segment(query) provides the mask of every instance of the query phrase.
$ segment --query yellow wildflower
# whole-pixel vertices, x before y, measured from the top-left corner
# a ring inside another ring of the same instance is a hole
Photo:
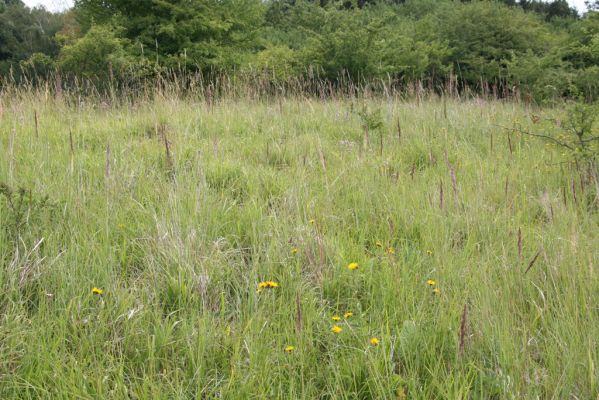
[[[386,250],[386,254],[392,255],[395,254],[395,249],[392,247],[388,247]]]
[[[291,249],[291,253],[294,255],[298,253],[299,249],[296,247],[294,247]]]
[[[95,287],[93,288],[92,289],[92,293],[97,295],[101,295],[103,294],[103,290],[99,288]]]
[[[342,332],[343,330],[343,328],[337,325],[333,325],[331,329],[332,332],[336,334],[338,334]]]
[[[349,311],[344,313],[344,318],[347,319],[353,316],[353,312]]]
[[[432,255],[433,253],[433,251],[432,250],[428,250],[426,251],[428,255]]]
[[[437,284],[436,283],[434,280],[430,279],[426,282],[429,286],[433,286]]]
[[[369,340],[370,344],[374,346],[378,346],[380,342],[380,340],[378,338],[374,337]]]
[[[259,293],[264,289],[271,289],[279,287],[279,285],[277,282],[273,281],[262,281],[264,282],[260,282],[258,285],[257,293]]]
[[[433,289],[433,294],[437,295],[441,294],[439,293],[441,292],[439,288],[438,287]]]
[[[316,221],[314,219],[310,219],[309,222],[310,224],[314,225]]]
[[[337,315],[333,315],[335,316],[332,316],[332,320],[337,322],[338,321],[342,320],[341,319],[341,317]]]
[[[378,241],[376,241],[375,245],[380,248],[384,247],[383,246],[382,242]]]
[[[295,347],[293,346],[289,346],[285,347],[285,352],[290,353],[294,351],[295,349]]]
[[[359,268],[359,264],[355,262],[350,263],[347,267],[350,270],[355,270]]]

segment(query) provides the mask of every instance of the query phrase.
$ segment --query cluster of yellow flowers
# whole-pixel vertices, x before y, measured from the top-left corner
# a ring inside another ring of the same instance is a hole
[[[343,331],[343,327],[335,323],[331,328],[331,332],[335,334],[339,334]],[[374,346],[378,346],[380,342],[379,338],[374,337],[369,340],[370,344]],[[347,320],[354,315],[352,311],[346,311],[343,315],[343,319]],[[336,314],[331,317],[332,321],[338,322],[342,320],[342,317]],[[348,267],[349,269],[356,269],[357,263],[351,263]],[[350,268],[351,264],[355,264],[356,266],[355,268]]]
[[[440,290],[437,286],[436,288],[436,281],[430,279],[426,282],[429,286],[434,287],[432,291],[434,295],[439,295],[441,291]]]
[[[352,317],[354,312],[348,311],[343,314],[343,318],[348,319]],[[341,317],[338,315],[333,315],[332,318],[333,321],[337,322],[341,321]]]
[[[332,325],[331,332],[335,334],[340,334],[344,331],[343,327],[338,324],[342,319],[340,315],[335,314],[330,318],[336,323]],[[259,283],[257,292],[260,292],[265,289],[277,288],[279,284],[273,281],[265,281]],[[426,284],[434,289],[432,289],[433,294],[438,295],[441,293],[436,281],[432,279],[427,279]],[[373,346],[378,346],[380,343],[380,339],[376,337],[369,338],[369,344]],[[351,270],[355,270],[359,269],[359,264],[356,262],[352,262],[347,265],[347,269]],[[353,316],[353,312],[347,310],[342,317],[347,320]],[[286,353],[292,353],[295,349],[293,345],[289,345],[284,348]],[[395,249],[392,247],[388,247],[385,251],[386,254],[395,254]],[[383,249],[383,243],[377,240],[376,246]],[[298,249],[295,247],[290,251],[294,254],[298,253]],[[432,250],[427,250],[427,255],[432,255]]]
[[[274,289],[279,287],[279,285],[277,282],[273,281],[263,281],[258,284],[258,287],[256,291],[257,293],[261,293],[263,290],[268,289]]]
[[[332,326],[331,331],[336,334],[340,334],[343,330],[344,329],[340,326],[336,324]],[[380,344],[380,340],[376,337],[372,337],[369,341],[370,344],[374,346],[378,346]]]

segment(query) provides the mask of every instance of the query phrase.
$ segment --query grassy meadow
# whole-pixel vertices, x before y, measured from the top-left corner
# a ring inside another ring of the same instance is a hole
[[[515,103],[477,99],[329,99],[283,98],[271,101],[224,99],[212,103],[168,95],[115,104],[85,98],[68,100],[33,92],[0,96],[0,399],[597,399],[599,395],[599,264],[599,220],[594,191],[561,151],[543,141],[501,128],[514,126],[533,127],[531,116],[559,117],[561,108],[540,109]],[[366,140],[359,109],[381,110],[382,128],[370,130]]]

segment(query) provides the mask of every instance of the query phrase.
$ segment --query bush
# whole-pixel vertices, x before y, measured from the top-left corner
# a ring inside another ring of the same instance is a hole
[[[123,76],[132,63],[125,51],[125,40],[118,37],[114,29],[108,26],[93,26],[83,37],[72,44],[65,46],[61,51],[58,62],[60,69],[68,74],[78,75],[90,79],[96,79],[102,81],[108,79],[117,74]]]
[[[35,79],[46,79],[55,68],[55,63],[53,59],[47,55],[42,53],[33,53],[27,60],[21,61],[20,65],[22,70],[26,75]]]
[[[299,75],[299,70],[296,56],[293,50],[286,46],[272,46],[261,51],[256,54],[253,67],[259,71],[268,72],[272,79],[276,81],[286,81]]]

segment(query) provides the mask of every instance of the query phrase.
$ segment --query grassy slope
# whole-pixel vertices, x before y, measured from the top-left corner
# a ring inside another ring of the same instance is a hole
[[[51,206],[27,205],[19,229],[7,225],[15,216],[3,198],[0,202],[0,217],[7,227],[0,236],[0,398],[212,398],[422,398],[596,398],[599,326],[597,264],[598,216],[581,204],[586,196],[578,190],[575,204],[570,183],[579,176],[564,165],[558,151],[513,135],[511,155],[505,133],[495,125],[530,124],[527,112],[517,104],[449,101],[445,118],[442,103],[370,102],[370,107],[381,107],[385,120],[383,156],[379,156],[379,133],[371,132],[370,150],[362,152],[362,130],[349,102],[285,101],[281,103],[223,102],[209,112],[205,104],[163,98],[129,107],[69,106],[26,96],[17,100],[3,99],[0,126],[0,182],[31,189],[27,199],[48,195]],[[465,303],[469,305],[464,354],[458,354],[460,323]],[[340,334],[331,333],[332,315],[353,311]],[[255,293],[260,280],[277,280],[278,289]],[[166,131],[172,154],[172,169],[159,134]],[[544,249],[529,274],[522,273],[539,248]],[[426,280],[434,279],[442,292],[435,296]],[[518,257],[517,232],[522,229],[522,260]],[[297,331],[297,301],[301,304],[301,332]],[[456,175],[456,194],[444,152]],[[34,110],[39,114],[39,137],[35,137]],[[402,138],[397,142],[396,120],[401,120]],[[381,339],[378,348],[368,344],[371,336]],[[108,178],[106,174],[106,146],[110,146]],[[103,288],[103,296],[92,295],[91,287]],[[361,267],[351,272],[345,266],[356,261]],[[440,209],[439,186],[444,192],[444,209]],[[68,130],[72,131],[74,153],[70,149]],[[283,349],[290,344],[296,349],[289,355]]]

